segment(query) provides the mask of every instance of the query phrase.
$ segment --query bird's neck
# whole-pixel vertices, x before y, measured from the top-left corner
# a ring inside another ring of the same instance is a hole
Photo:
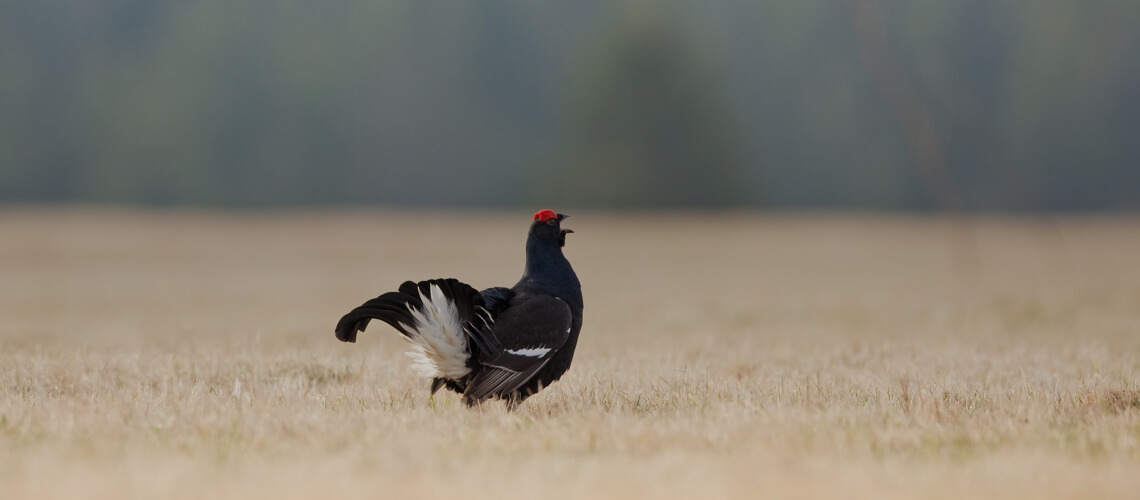
[[[579,294],[580,286],[577,278],[570,264],[563,254],[561,248],[548,242],[538,242],[528,241],[526,250],[526,266],[519,285],[540,289],[554,294],[563,293],[570,293]],[[580,302],[580,297],[562,297],[566,299],[575,299]]]
[[[526,265],[523,277],[541,278],[551,274],[553,278],[563,270],[570,270],[570,265],[559,247],[547,241],[527,241],[526,250]]]

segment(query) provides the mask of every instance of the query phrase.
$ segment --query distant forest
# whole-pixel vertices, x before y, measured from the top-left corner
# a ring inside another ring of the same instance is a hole
[[[720,207],[935,210],[1134,210],[1140,207],[1140,2],[1117,0],[965,0],[925,2],[875,0],[703,1],[353,0],[37,0],[0,2],[0,203],[78,202],[210,206],[344,205],[494,207],[541,203],[605,208]]]

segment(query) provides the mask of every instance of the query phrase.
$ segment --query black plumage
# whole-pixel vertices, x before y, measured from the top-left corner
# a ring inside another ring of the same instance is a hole
[[[357,333],[365,330],[370,320],[379,319],[396,328],[413,346],[414,368],[422,375],[432,377],[431,392],[446,387],[462,395],[467,405],[474,405],[489,398],[502,398],[512,408],[558,379],[569,369],[582,324],[583,303],[580,282],[562,251],[568,229],[561,229],[561,223],[567,216],[543,209],[535,215],[526,240],[526,266],[523,276],[512,288],[496,287],[479,291],[455,279],[436,279],[417,282],[405,281],[398,289],[366,302],[342,317],[335,328],[336,338],[346,342],[355,342]]]

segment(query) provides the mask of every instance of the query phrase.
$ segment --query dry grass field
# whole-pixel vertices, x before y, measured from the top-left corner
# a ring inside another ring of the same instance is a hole
[[[377,323],[354,345],[338,343],[331,332],[341,313],[405,280],[455,276],[479,287],[513,284],[522,271],[523,244],[531,213],[405,213],[356,211],[287,213],[143,212],[92,209],[9,208],[0,210],[0,499],[495,498],[1136,498],[1140,491],[1140,217],[974,218],[959,227],[936,217],[860,215],[612,215],[572,211],[567,252],[584,285],[587,317],[573,367],[564,379],[509,414],[499,402],[468,410],[450,392],[428,401],[427,381],[414,378],[404,344],[390,328]]]

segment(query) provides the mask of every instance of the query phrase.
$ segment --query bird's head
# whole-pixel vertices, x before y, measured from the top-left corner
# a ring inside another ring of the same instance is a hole
[[[532,225],[530,231],[530,237],[542,241],[557,242],[558,247],[563,247],[565,244],[565,238],[566,234],[575,232],[572,229],[562,229],[559,223],[570,216],[557,213],[549,209],[544,209],[535,213]]]

